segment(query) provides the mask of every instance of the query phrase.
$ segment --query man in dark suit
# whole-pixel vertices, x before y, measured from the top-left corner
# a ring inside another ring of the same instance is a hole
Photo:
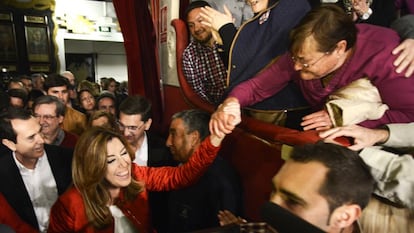
[[[59,195],[65,191],[71,183],[71,172],[72,150],[66,149],[59,147],[45,145],[41,133],[41,127],[37,120],[26,110],[10,108],[7,112],[0,114],[0,138],[3,145],[10,151],[0,154],[0,161],[0,191],[4,196],[7,201],[20,217],[21,219],[42,232],[46,231],[48,225],[50,208],[57,199]]]
[[[165,146],[165,139],[149,131],[152,122],[151,115],[151,104],[148,99],[147,99],[142,96],[137,95],[127,97],[121,104],[119,107],[119,116],[118,125],[121,132],[127,140],[135,153],[135,157],[134,162],[142,166],[156,167],[165,166],[173,166],[177,164],[173,159],[168,148]],[[149,201],[153,226],[161,233],[166,226],[166,213],[165,209],[167,205],[167,192],[149,192]]]

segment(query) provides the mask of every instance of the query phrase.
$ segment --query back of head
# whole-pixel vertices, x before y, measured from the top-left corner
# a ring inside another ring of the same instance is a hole
[[[329,206],[331,212],[338,207],[344,204],[357,204],[363,209],[367,204],[373,191],[374,185],[374,180],[367,166],[359,156],[357,152],[348,149],[342,146],[328,143],[322,143],[320,142],[316,144],[310,144],[295,148],[290,158],[292,160],[299,163],[318,162],[323,164],[328,170],[326,175],[324,184],[320,188],[319,193],[327,199]]]
[[[135,96],[130,96],[125,99],[121,104],[119,107],[119,112],[128,115],[141,115],[141,120],[145,122],[150,118],[151,118],[151,104],[149,100],[142,96],[138,95],[133,95]]]
[[[35,111],[36,107],[42,104],[54,104],[56,107],[56,115],[59,116],[64,116],[66,111],[66,107],[63,103],[63,102],[58,99],[57,97],[48,95],[43,95],[45,96],[41,96],[36,99],[33,104],[33,111]]]
[[[19,119],[20,120],[27,120],[33,117],[29,111],[21,108],[17,108],[9,107],[6,112],[4,112],[0,113],[0,139],[7,139],[16,143],[17,136],[15,131],[14,130],[12,125],[11,120]]]
[[[194,9],[203,7],[208,6],[210,7],[210,4],[205,1],[199,0],[201,1],[192,1],[188,6],[185,11],[185,15],[184,13],[185,18],[183,19],[187,20],[189,12],[190,12]]]
[[[302,45],[306,38],[313,36],[318,45],[318,50],[321,52],[329,52],[334,50],[338,41],[345,40],[347,43],[347,49],[352,48],[356,41],[357,30],[355,24],[352,20],[352,18],[347,15],[344,10],[334,4],[322,4],[322,5],[313,9],[305,15],[300,22],[290,33],[290,42],[291,40],[290,50],[292,54],[297,54],[302,49]]]
[[[187,133],[192,133],[190,132],[198,131],[200,135],[200,140],[202,141],[210,134],[209,129],[210,114],[204,111],[196,109],[189,109],[191,110],[186,110],[176,113],[172,116],[172,119],[181,119],[184,123],[186,127],[187,131]]]
[[[58,74],[52,74],[48,76],[49,77],[45,80],[44,87],[45,91],[47,92],[49,88],[56,87],[66,86],[68,89],[69,91],[70,86],[69,81],[64,77]]]

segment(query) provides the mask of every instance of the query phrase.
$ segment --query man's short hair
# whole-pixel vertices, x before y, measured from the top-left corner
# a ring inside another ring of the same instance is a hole
[[[66,111],[66,107],[64,103],[57,98],[58,97],[47,95],[43,95],[45,96],[41,96],[36,99],[33,104],[33,111],[34,111],[36,107],[42,104],[55,104],[56,108],[55,114],[58,116],[64,116]]]
[[[209,3],[205,1],[200,0],[198,1],[194,1],[189,4],[185,11],[184,17],[185,16],[184,20],[187,21],[188,15],[193,9],[199,8],[207,6],[211,7]]]
[[[172,116],[172,119],[181,119],[185,125],[186,129],[186,133],[191,133],[195,131],[199,131],[201,141],[202,141],[210,134],[209,130],[209,126],[210,114],[204,111],[196,109],[189,109],[191,110],[186,110],[176,113]]]
[[[115,95],[108,91],[102,91],[100,95],[97,98],[97,102],[96,100],[97,104],[98,104],[100,100],[104,98],[108,98],[113,99],[111,100],[115,103],[113,104],[116,105],[116,99]]]
[[[331,212],[343,204],[358,204],[363,209],[368,203],[374,188],[374,180],[367,165],[362,160],[358,153],[342,146],[329,143],[318,142],[317,144],[311,144],[295,147],[290,158],[292,160],[299,163],[318,162],[322,163],[328,170],[324,182],[321,186],[319,192],[327,201]]]
[[[64,77],[58,74],[52,74],[48,76],[44,83],[44,88],[46,92],[47,92],[49,88],[56,87],[66,86],[69,91],[70,87],[70,84],[68,80]]]
[[[127,115],[141,115],[141,120],[145,122],[149,119],[151,118],[151,104],[149,100],[144,97],[139,95],[134,95],[136,96],[130,96],[125,99],[121,104],[119,107],[119,111]]]
[[[7,109],[7,112],[0,113],[0,139],[7,139],[14,142],[15,143],[17,143],[17,135],[12,125],[11,120],[18,119],[23,120],[27,120],[33,117],[32,116],[30,112],[30,111],[20,108],[12,108],[14,107]]]
[[[331,52],[336,48],[336,44],[343,39],[347,42],[347,49],[351,48],[356,44],[357,29],[351,17],[344,12],[344,10],[334,4],[322,4],[322,5],[313,9],[302,18],[299,24],[292,29],[290,33],[290,39],[291,43],[290,48],[291,54],[296,55],[301,50],[303,43],[308,36],[313,36],[313,37],[317,43],[317,50],[320,52]]]

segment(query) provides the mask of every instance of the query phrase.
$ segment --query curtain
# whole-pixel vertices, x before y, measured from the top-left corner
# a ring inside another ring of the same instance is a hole
[[[149,9],[149,0],[113,0],[113,2],[120,26],[123,34],[128,70],[129,95],[139,94],[144,96],[152,102],[152,119],[155,124],[152,125],[156,128],[161,124],[163,111],[162,106],[161,89],[159,72],[157,58],[157,41],[153,23]]]

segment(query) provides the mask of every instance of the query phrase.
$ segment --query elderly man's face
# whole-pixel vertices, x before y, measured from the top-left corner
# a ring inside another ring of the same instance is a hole
[[[317,43],[311,35],[310,37],[306,38],[302,45],[302,49],[298,53],[293,55],[294,66],[295,70],[299,71],[302,79],[305,80],[319,79],[326,76],[340,67],[339,60],[334,53],[330,52],[322,52],[318,51],[317,47]]]
[[[272,180],[274,190],[271,197],[272,202],[288,210],[294,214],[314,225],[325,231],[329,231],[329,226],[328,226],[330,215],[329,206],[327,200],[319,192],[320,187],[323,185],[328,170],[322,163],[316,162],[302,163],[291,161],[287,161],[283,166],[278,173]]]

